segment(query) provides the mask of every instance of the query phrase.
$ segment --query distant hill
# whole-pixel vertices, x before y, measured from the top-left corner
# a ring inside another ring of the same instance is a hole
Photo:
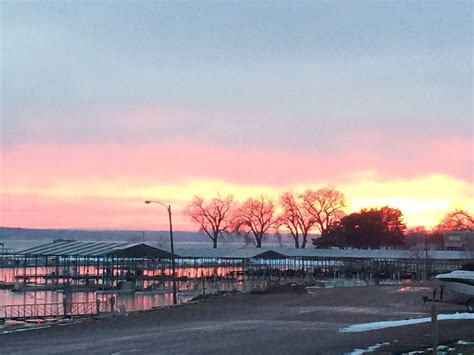
[[[145,231],[113,230],[87,230],[65,229],[34,229],[22,228],[0,227],[0,243],[4,243],[5,248],[12,249],[17,251],[29,248],[35,246],[51,242],[57,239],[71,239],[81,241],[102,241],[145,242],[154,246],[167,248],[169,244],[169,231]],[[211,241],[205,233],[199,232],[190,232],[176,231],[174,234],[174,240],[176,244],[191,244],[197,247],[211,245]],[[292,246],[293,242],[290,236],[282,235],[280,240],[274,236],[269,236],[266,243],[275,247],[279,245],[288,246]],[[240,246],[245,245],[245,238],[233,235],[227,235],[221,244],[236,246]]]

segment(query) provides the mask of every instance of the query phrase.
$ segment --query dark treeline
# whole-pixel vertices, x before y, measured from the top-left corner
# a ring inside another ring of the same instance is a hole
[[[369,248],[389,247],[393,248],[408,247],[415,243],[429,243],[442,247],[442,235],[447,230],[474,230],[474,221],[468,212],[459,210],[449,213],[432,232],[420,227],[408,231],[404,221],[402,212],[398,209],[387,206],[381,208],[363,209],[361,211],[345,215],[342,209],[346,206],[344,193],[330,187],[315,190],[308,189],[302,193],[284,192],[277,202],[263,195],[255,198],[250,198],[239,204],[235,202],[232,195],[220,196],[207,201],[196,195],[184,212],[197,227],[209,237],[214,248],[217,248],[219,239],[230,232],[243,237],[247,243],[250,239],[256,247],[260,247],[268,234],[288,233],[293,239],[295,248],[306,248],[310,233],[320,233],[322,237],[312,239],[313,245],[318,248],[338,247]]]
[[[313,244],[318,247],[330,247],[334,246],[339,247],[370,248],[391,247],[403,246],[406,227],[402,219],[402,214],[400,210],[389,207],[383,207],[379,209],[363,209],[359,212],[350,214],[333,223],[327,230],[322,233],[321,238],[313,239]]]
[[[205,232],[213,243],[213,248],[217,247],[218,240],[226,233],[236,233],[247,238],[252,237],[257,248],[261,247],[265,236],[269,233],[277,233],[284,230],[292,236],[296,248],[306,248],[309,234],[313,231],[324,232],[344,215],[342,209],[345,205],[345,199],[343,193],[331,188],[324,188],[317,190],[309,189],[300,194],[288,192],[283,193],[278,203],[263,195],[256,198],[250,198],[239,204],[234,203],[233,195],[229,195],[223,198],[219,196],[207,202],[203,198],[196,196],[184,212],[189,216],[192,222],[198,226],[199,231]]]

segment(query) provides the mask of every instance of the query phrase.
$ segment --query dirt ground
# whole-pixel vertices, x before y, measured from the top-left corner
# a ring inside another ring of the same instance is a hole
[[[429,323],[355,333],[338,332],[342,328],[353,324],[387,320],[396,320],[429,316],[431,304],[421,302],[422,295],[430,295],[429,285],[414,287],[388,286],[318,289],[312,294],[289,290],[264,294],[248,294],[214,297],[193,304],[105,319],[89,320],[75,324],[0,335],[0,353],[51,354],[67,353],[110,354],[146,353],[151,354],[289,354],[345,353],[358,349],[366,349],[376,344],[387,343],[376,352],[401,352],[428,348],[431,344],[431,332]],[[469,320],[439,321],[440,344],[454,343],[459,340],[474,341],[474,320]],[[465,312],[462,306],[439,302],[437,306],[440,313]]]

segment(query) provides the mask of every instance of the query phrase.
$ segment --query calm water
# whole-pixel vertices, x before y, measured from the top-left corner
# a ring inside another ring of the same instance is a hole
[[[63,294],[55,291],[31,291],[19,293],[13,292],[9,290],[0,290],[0,306],[7,305],[39,304],[50,303],[61,303],[63,299]],[[116,298],[116,304],[117,310],[120,305],[125,305],[127,311],[144,310],[150,309],[154,307],[164,306],[172,304],[172,292],[161,294],[113,294]],[[245,283],[241,282],[226,282],[206,283],[204,292],[207,293],[214,290],[221,291],[243,291],[247,288],[251,288],[265,283],[265,281],[257,281],[251,282],[249,281]],[[72,302],[95,302],[97,298],[104,302],[108,302],[112,294],[111,293],[103,294],[92,292],[72,292]],[[179,290],[187,289],[193,291],[182,295],[178,293],[178,303],[185,303],[202,292],[202,286],[195,284],[179,282]],[[170,288],[171,284],[166,286]]]
[[[202,267],[177,268],[177,276],[186,276],[192,279],[202,276],[207,276],[208,280],[204,283],[205,293],[213,291],[244,291],[244,287],[253,287],[253,284],[261,284],[263,281],[245,282],[235,280],[231,281],[213,281],[211,276],[216,275],[225,276],[232,272],[241,271],[241,267]],[[13,305],[55,303],[61,303],[63,299],[63,294],[56,291],[41,291],[11,292],[10,290],[0,289],[0,306]],[[127,311],[144,310],[172,304],[172,292],[157,294],[113,294],[116,299],[116,308],[123,304]],[[203,292],[203,285],[201,280],[178,281],[178,290],[186,290],[190,292],[178,294],[178,303],[184,303]],[[103,302],[109,302],[112,293],[80,292],[72,292],[72,302],[95,302],[98,298]],[[14,276],[25,274],[30,275],[36,273],[34,268],[0,268],[0,281],[7,282],[19,281]],[[80,266],[76,272],[83,275],[87,273],[93,275],[102,273],[103,269],[98,269],[92,266]],[[144,270],[145,275],[171,274],[171,269],[161,270]],[[56,269],[49,267],[40,267],[35,270],[39,274],[50,274]],[[171,290],[171,282],[165,282],[163,286]],[[147,281],[143,283],[145,287],[155,281]],[[43,279],[38,277],[38,282],[43,283]],[[33,283],[34,279],[30,279],[28,283]],[[64,274],[62,269],[59,274]]]
[[[0,306],[5,305],[41,304],[48,303],[61,303],[63,299],[63,294],[55,291],[40,291],[20,293],[15,293],[8,290],[0,290]],[[172,304],[172,293],[165,294],[143,295],[132,295],[116,294],[116,306],[125,305],[127,311],[142,310],[151,309],[152,307],[163,306]],[[97,294],[94,292],[74,292],[72,295],[72,302],[95,302],[98,297],[103,302],[107,302],[112,294]],[[184,297],[179,297],[178,302],[181,303],[187,302],[191,297],[188,296]]]

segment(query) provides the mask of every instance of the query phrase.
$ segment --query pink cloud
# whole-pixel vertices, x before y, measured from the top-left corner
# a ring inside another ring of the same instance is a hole
[[[158,144],[143,143],[105,144],[27,144],[5,147],[1,153],[0,225],[11,225],[39,227],[154,229],[166,227],[166,216],[155,209],[144,206],[143,199],[154,193],[153,186],[171,185],[175,188],[188,184],[187,194],[193,190],[192,184],[200,180],[218,181],[239,186],[255,185],[284,189],[297,185],[331,184],[336,186],[353,183],[362,180],[366,171],[375,173],[378,181],[397,179],[407,180],[420,176],[439,174],[456,178],[472,184],[471,140],[440,140],[404,139],[405,151],[390,151],[383,144],[383,137],[368,135],[366,145],[329,153],[323,151],[295,153],[290,151],[248,148],[234,149],[194,143],[174,141]],[[167,198],[177,212],[181,210],[189,196],[178,196],[171,192]],[[180,213],[176,213],[176,228],[181,230],[192,229],[187,219]],[[120,187],[132,187],[127,196],[121,196]],[[380,145],[383,149],[373,149],[373,145]],[[207,187],[207,193],[213,193],[212,187]],[[111,191],[106,190],[108,186],[114,187]],[[63,189],[66,197],[61,197]]]
[[[161,228],[166,229],[168,224],[167,213],[157,208],[146,205],[142,199],[104,198],[89,197],[81,198],[68,198],[36,196],[35,194],[14,194],[2,193],[0,197],[0,225],[15,227],[46,228],[99,228],[156,230]],[[192,228],[185,217],[181,212],[183,205],[181,201],[168,201],[174,207],[174,225],[177,230],[188,230]]]
[[[192,179],[215,179],[240,184],[262,184],[276,186],[284,186],[299,183],[330,183],[335,184],[349,181],[355,174],[366,171],[373,171],[382,177],[398,177],[407,178],[434,173],[442,173],[472,182],[471,168],[473,159],[468,153],[471,148],[471,141],[464,141],[444,140],[444,141],[407,142],[405,152],[394,151],[390,154],[355,147],[336,153],[327,154],[323,152],[298,154],[282,151],[220,148],[183,142],[171,142],[163,144],[83,144],[79,145],[67,144],[35,144],[17,145],[3,150],[2,157],[3,185],[7,187],[18,186],[49,186],[65,181],[83,181],[100,179],[105,182],[112,180],[139,183],[172,183]]]
[[[470,154],[471,144],[469,140],[448,140],[434,141],[405,139],[405,151],[387,154],[385,150],[376,150],[365,147],[354,147],[336,152],[303,152],[299,154],[282,150],[232,149],[179,141],[156,144],[137,143],[111,144],[27,144],[10,146],[2,150],[1,170],[0,225],[40,227],[153,229],[167,227],[166,217],[157,210],[143,205],[143,199],[153,197],[153,186],[168,185],[178,188],[187,184],[187,194],[194,193],[193,183],[200,180],[217,181],[237,186],[257,186],[285,189],[297,185],[331,184],[335,186],[349,184],[364,178],[366,172],[374,172],[379,183],[386,179],[399,179],[406,180],[431,174],[441,174],[472,183],[471,167],[473,162]],[[180,212],[188,195],[179,197],[170,192],[168,198],[176,211],[175,218],[176,228],[183,230],[194,229]],[[127,197],[121,196],[120,187],[131,187]],[[206,193],[213,193],[211,184]],[[204,193],[197,188],[195,194]],[[64,198],[61,190],[64,185]]]

